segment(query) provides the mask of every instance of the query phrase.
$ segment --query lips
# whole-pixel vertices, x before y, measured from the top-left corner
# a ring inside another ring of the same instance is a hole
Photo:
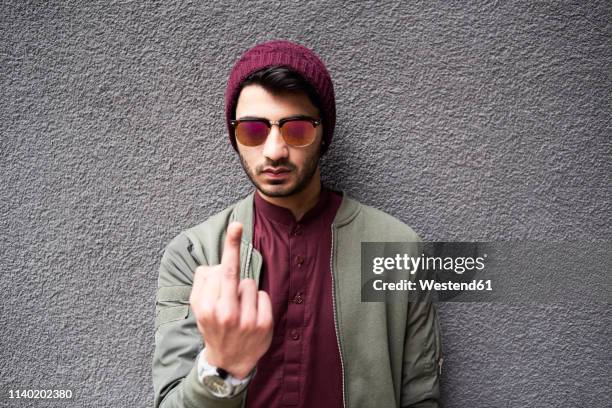
[[[276,175],[284,173],[289,173],[290,171],[289,169],[284,167],[279,167],[281,168],[264,168],[263,173],[267,174],[271,174]]]
[[[261,173],[271,179],[282,179],[288,177],[290,173],[289,169],[284,167],[280,167],[274,168],[269,167],[264,169]]]

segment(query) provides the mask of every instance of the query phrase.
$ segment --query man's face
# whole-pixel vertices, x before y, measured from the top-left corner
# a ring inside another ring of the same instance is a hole
[[[300,192],[313,182],[313,177],[317,171],[322,137],[322,124],[316,127],[317,137],[311,145],[304,147],[293,147],[286,144],[281,135],[278,126],[273,126],[266,140],[262,145],[253,147],[242,145],[237,141],[238,149],[242,164],[248,176],[261,193],[270,197],[287,197]],[[236,119],[251,117],[263,118],[273,121],[298,115],[305,115],[314,118],[320,118],[318,110],[304,93],[288,93],[277,95],[271,93],[259,85],[249,85],[242,89],[238,99],[236,110]]]

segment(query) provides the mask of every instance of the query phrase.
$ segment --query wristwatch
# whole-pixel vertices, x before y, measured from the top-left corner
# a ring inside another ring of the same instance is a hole
[[[198,378],[207,390],[214,396],[218,398],[230,398],[241,392],[249,383],[253,375],[253,371],[243,379],[241,380],[234,377],[222,368],[216,367],[208,363],[204,356],[204,350],[202,350],[198,356],[197,367]]]

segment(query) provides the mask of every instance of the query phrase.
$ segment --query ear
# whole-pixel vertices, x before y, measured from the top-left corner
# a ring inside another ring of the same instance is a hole
[[[325,141],[323,139],[320,144],[319,151],[319,159],[322,158],[325,153],[326,149],[325,145],[326,145]]]

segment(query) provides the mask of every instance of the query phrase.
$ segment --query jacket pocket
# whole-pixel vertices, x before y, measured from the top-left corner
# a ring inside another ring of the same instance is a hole
[[[160,326],[175,321],[186,319],[189,314],[189,298],[192,286],[188,285],[183,285],[179,286],[175,286],[161,287],[157,289],[156,305],[155,330],[159,329]]]
[[[178,306],[162,308],[157,312],[155,320],[155,331],[162,325],[173,321],[182,320],[188,317],[189,311],[189,306],[185,305],[186,306]]]

